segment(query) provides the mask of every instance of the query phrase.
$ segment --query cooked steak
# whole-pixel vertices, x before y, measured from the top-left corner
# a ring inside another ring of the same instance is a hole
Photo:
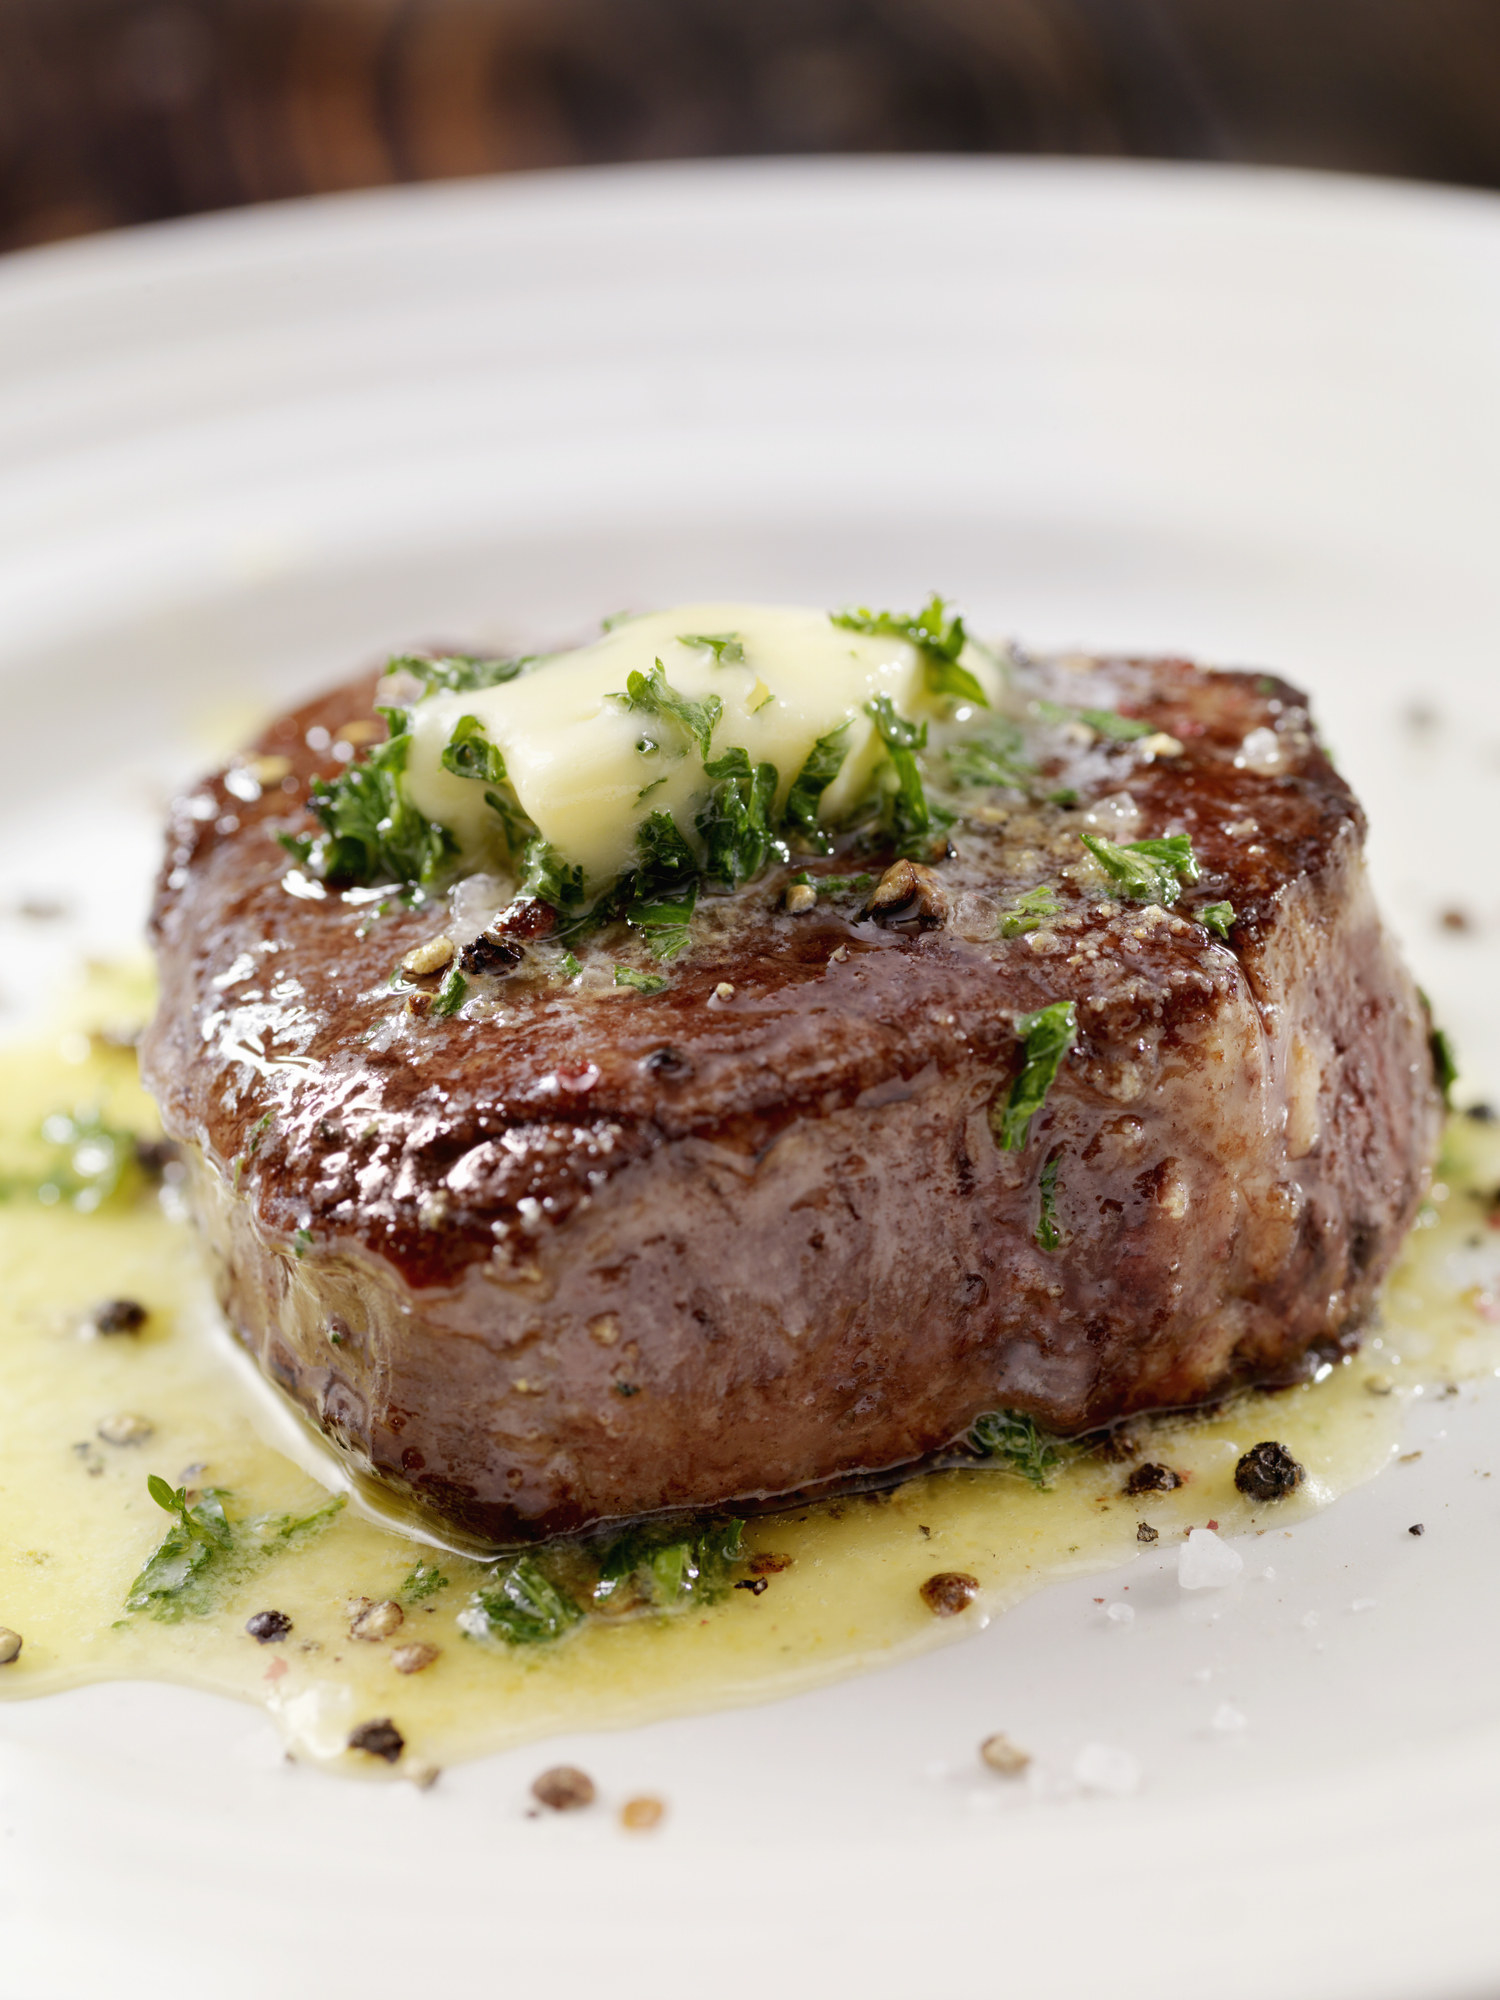
[[[1361,809],[1314,739],[1304,697],[1282,681],[1166,660],[1016,661],[1017,697],[1033,699],[1030,789],[966,788],[946,857],[903,861],[862,834],[699,905],[690,946],[657,991],[642,946],[619,925],[564,946],[543,903],[485,908],[471,881],[447,905],[319,882],[291,866],[277,834],[306,827],[308,785],[374,736],[370,675],[275,723],[252,752],[177,804],[154,919],[163,995],[142,1056],[169,1134],[184,1145],[226,1315],[268,1374],[360,1469],[454,1534],[501,1547],[665,1510],[749,1505],[909,1468],[1000,1407],[1068,1433],[1298,1375],[1355,1336],[1423,1195],[1441,1117],[1424,1006],[1380,923],[1366,882]],[[1200,873],[1157,897],[1101,873],[1082,836],[1097,846],[1187,834]],[[402,973],[403,956],[442,932],[466,956],[466,997],[454,1012],[450,966]],[[1094,710],[1139,719],[1153,734],[1094,727]],[[1044,1050],[1068,1002],[1075,1039]]]

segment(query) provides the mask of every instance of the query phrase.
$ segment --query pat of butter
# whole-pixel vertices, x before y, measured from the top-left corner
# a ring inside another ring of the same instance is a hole
[[[485,802],[483,784],[445,772],[440,757],[462,715],[475,715],[502,754],[519,802],[548,842],[585,872],[591,891],[634,864],[636,830],[647,815],[666,809],[687,834],[709,787],[697,749],[676,726],[615,702],[632,670],[648,676],[658,658],[673,691],[695,702],[716,694],[724,704],[709,756],[716,759],[735,746],[778,769],[778,810],[817,740],[848,721],[845,763],[822,796],[820,818],[831,824],[846,816],[864,795],[883,748],[863,705],[883,693],[909,718],[931,712],[921,657],[906,640],[857,633],[835,626],[825,610],[708,602],[630,618],[588,646],[540,659],[512,681],[490,689],[428,698],[413,709],[406,791],[413,806],[453,830],[466,860],[476,865],[495,854],[499,821]],[[972,646],[964,657],[994,702],[1001,692],[994,666]],[[692,638],[704,634],[737,641],[721,652]]]

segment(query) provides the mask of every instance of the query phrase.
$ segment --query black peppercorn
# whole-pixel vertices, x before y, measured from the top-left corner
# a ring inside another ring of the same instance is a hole
[[[260,1644],[264,1645],[283,1639],[292,1629],[292,1620],[283,1612],[274,1609],[257,1612],[246,1621],[245,1631]]]
[[[363,1751],[391,1764],[400,1758],[405,1746],[402,1734],[389,1718],[380,1718],[360,1725],[351,1732],[347,1740],[349,1749]]]
[[[1279,1500],[1297,1488],[1305,1477],[1305,1471],[1282,1444],[1272,1441],[1264,1441],[1252,1447],[1238,1462],[1235,1472],[1235,1484],[1238,1490],[1253,1500],[1268,1502]]]
[[[1157,1463],[1145,1463],[1135,1468],[1126,1483],[1125,1489],[1126,1495],[1135,1496],[1151,1492],[1165,1492],[1174,1490],[1182,1484],[1180,1475],[1167,1466]]]

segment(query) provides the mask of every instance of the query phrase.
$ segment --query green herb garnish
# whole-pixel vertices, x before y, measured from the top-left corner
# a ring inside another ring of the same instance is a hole
[[[995,1461],[1024,1478],[1040,1490],[1050,1485],[1067,1456],[1055,1441],[1040,1430],[1031,1417],[1019,1412],[1003,1410],[980,1415],[966,1436],[969,1446],[979,1456]]]
[[[1055,1197],[1061,1154],[1053,1153],[1044,1163],[1039,1180],[1039,1211],[1034,1240],[1044,1251],[1051,1252],[1058,1248],[1061,1240],[1056,1225]]]
[[[311,1231],[304,1227],[294,1231],[292,1238],[295,1256],[298,1261],[302,1260],[307,1250],[312,1247],[313,1239]]]
[[[936,833],[951,823],[954,815],[927,799],[916,757],[926,747],[927,725],[911,723],[897,713],[889,696],[882,694],[863,705],[882,739],[896,783],[885,795],[883,820],[899,855],[909,858],[930,857]]]
[[[409,716],[402,708],[379,709],[387,724],[389,737],[333,780],[313,779],[308,806],[325,831],[318,837],[280,834],[280,843],[316,875],[332,882],[430,884],[448,867],[458,850],[450,831],[425,817],[405,800],[401,781],[410,751]]]
[[[615,986],[632,988],[644,994],[655,994],[665,989],[670,983],[665,977],[640,971],[618,964],[614,968],[614,982]]]
[[[424,1560],[417,1563],[398,1588],[398,1595],[403,1602],[409,1604],[423,1601],[448,1585],[450,1579],[434,1564]]]
[[[628,711],[637,712],[675,725],[696,744],[701,758],[707,760],[713,732],[721,718],[723,705],[719,696],[710,694],[701,701],[694,701],[680,694],[667,683],[663,662],[658,657],[648,676],[633,670],[629,675],[625,692],[612,694],[606,697]]]
[[[524,1554],[499,1567],[475,1593],[457,1621],[469,1637],[502,1641],[511,1645],[529,1645],[554,1641],[583,1620],[584,1612],[552,1582],[533,1557]]]
[[[629,925],[641,931],[654,957],[665,961],[679,954],[690,941],[690,926],[698,891],[698,868],[696,858],[669,811],[661,810],[647,817],[636,830],[638,864],[630,883],[630,894],[623,913]]]
[[[817,853],[830,853],[834,843],[819,823],[818,812],[822,795],[842,767],[848,752],[846,737],[851,722],[847,720],[834,730],[817,739],[792,785],[782,816],[782,829],[795,838],[801,848]]]
[[[747,752],[738,745],[703,767],[714,788],[695,821],[705,846],[703,874],[708,881],[729,891],[759,874],[772,856],[787,859],[786,845],[774,837],[769,819],[778,783],[777,767],[767,761],[752,766]]]
[[[1426,1015],[1429,1026],[1428,1040],[1436,1084],[1441,1094],[1445,1108],[1451,1108],[1451,1090],[1458,1077],[1458,1066],[1450,1037],[1435,1021],[1431,1000],[1426,991],[1418,986],[1417,991],[1419,1001]]]
[[[1102,836],[1083,834],[1078,837],[1128,900],[1170,907],[1179,899],[1182,885],[1197,881],[1200,872],[1188,834],[1180,834],[1119,845]]]
[[[971,702],[983,707],[990,705],[980,683],[972,673],[958,663],[967,640],[962,616],[949,614],[945,601],[934,593],[920,612],[912,616],[859,608],[831,615],[831,622],[838,627],[875,636],[891,636],[912,644],[922,655],[926,687],[929,695]]]
[[[221,1489],[207,1488],[189,1505],[186,1488],[174,1488],[154,1474],[147,1479],[148,1492],[155,1503],[174,1518],[173,1524],[131,1585],[125,1600],[126,1611],[144,1611],[160,1621],[171,1622],[212,1611],[223,1591],[250,1574],[266,1560],[326,1525],[346,1506],[344,1495],[336,1496],[306,1515],[269,1514],[231,1523],[223,1506],[228,1494]]]
[[[662,1611],[715,1601],[728,1586],[730,1568],[743,1557],[742,1520],[732,1519],[711,1524],[685,1536],[680,1529],[646,1527],[632,1530],[606,1549],[592,1594],[595,1607],[629,1609],[643,1604]]]
[[[1115,741],[1126,742],[1140,739],[1155,733],[1155,725],[1107,709],[1067,707],[1047,700],[1038,700],[1035,705],[1043,719],[1051,723],[1082,722],[1097,733]]]
[[[1222,939],[1227,939],[1231,928],[1237,919],[1232,905],[1225,900],[1202,907],[1196,914],[1199,922]]]
[[[742,641],[737,633],[719,634],[677,634],[678,643],[685,646],[709,648],[714,652],[716,666],[744,663],[744,653]]]
[[[995,788],[1024,789],[1027,781],[1034,773],[1036,767],[1022,755],[1024,740],[1020,727],[1007,721],[997,720],[983,733],[949,746],[944,753],[949,782],[958,787],[982,786]]]
[[[1018,897],[1008,910],[1001,913],[999,933],[1003,938],[1011,938],[1033,932],[1047,925],[1060,913],[1061,906],[1054,891],[1048,885],[1040,885]]]
[[[571,980],[579,975],[583,969],[581,962],[571,951],[566,951],[560,961],[560,969],[564,977]]]
[[[1040,1112],[1063,1059],[1076,1040],[1076,1009],[1073,1002],[1059,1001],[1019,1019],[1016,1026],[1023,1043],[1023,1063],[997,1121],[991,1113],[1002,1149],[1016,1151],[1025,1147],[1032,1119]]]
[[[479,691],[509,682],[539,656],[523,656],[515,658],[488,658],[459,655],[436,657],[405,655],[392,658],[387,665],[387,673],[405,672],[423,682],[423,697],[436,694]]]
[[[449,971],[431,1002],[430,1010],[433,1014],[443,1017],[453,1016],[463,1004],[468,994],[468,981],[455,964]]]

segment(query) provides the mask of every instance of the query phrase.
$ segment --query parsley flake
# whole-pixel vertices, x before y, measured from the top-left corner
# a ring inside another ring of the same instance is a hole
[[[1060,913],[1061,906],[1053,889],[1047,885],[1039,885],[1016,899],[1009,909],[1001,913],[999,935],[1005,939],[1028,934],[1046,926]]]
[[[665,977],[636,970],[629,967],[617,964],[614,968],[614,985],[621,987],[627,987],[648,995],[660,992],[668,986],[669,982]]]
[[[500,1566],[474,1594],[465,1610],[458,1615],[459,1627],[470,1637],[516,1645],[544,1643],[558,1638],[582,1621],[584,1613],[547,1575],[533,1556],[523,1555]]]
[[[887,636],[901,639],[914,646],[922,656],[927,693],[936,698],[946,697],[988,708],[989,702],[978,679],[958,662],[967,642],[963,618],[956,614],[950,615],[944,599],[934,593],[919,613],[907,615],[861,608],[830,615],[834,626],[874,636]]]
[[[782,829],[794,837],[802,848],[817,853],[832,852],[832,840],[820,824],[818,814],[822,795],[842,767],[848,752],[846,737],[852,721],[846,720],[834,730],[816,740],[793,783],[782,814]]]
[[[1220,938],[1227,940],[1231,928],[1237,919],[1232,905],[1225,900],[1202,907],[1196,914],[1199,922]]]
[[[707,760],[712,735],[722,715],[723,705],[719,696],[710,694],[701,701],[694,701],[680,694],[667,682],[662,661],[657,658],[648,676],[634,670],[628,675],[626,691],[605,697],[629,712],[636,712],[674,724],[697,746],[701,758]]]
[[[737,633],[718,634],[677,634],[678,643],[684,646],[705,648],[713,650],[716,666],[743,663],[745,655],[741,638]]]
[[[1119,845],[1102,836],[1081,833],[1080,840],[1127,899],[1141,903],[1154,902],[1166,908],[1178,901],[1182,885],[1197,881],[1200,872],[1188,834],[1180,834]]]
[[[1016,1028],[1023,1042],[1023,1063],[997,1121],[993,1109],[991,1115],[1001,1147],[1010,1152],[1024,1149],[1033,1117],[1041,1110],[1064,1057],[1075,1043],[1077,1028],[1075,1003],[1061,1000],[1017,1020]]]
[[[423,683],[423,698],[440,693],[463,693],[483,690],[509,682],[538,657],[495,658],[461,655],[443,656],[404,655],[391,658],[386,667],[387,674],[405,672]]]
[[[1096,708],[1075,708],[1040,699],[1034,705],[1043,720],[1056,724],[1079,721],[1098,734],[1116,742],[1127,742],[1141,739],[1155,733],[1155,725],[1135,718],[1125,716],[1116,711]]]
[[[1040,1430],[1032,1417],[1020,1412],[1002,1410],[983,1414],[977,1418],[967,1434],[967,1443],[978,1456],[994,1461],[1023,1478],[1039,1489],[1048,1487],[1065,1461],[1065,1454],[1056,1441]]]
[[[455,1014],[465,1001],[468,991],[468,981],[456,965],[448,973],[430,1004],[430,1011],[441,1017],[449,1017]]]
[[[383,708],[378,711],[387,723],[388,737],[331,781],[315,777],[310,787],[309,808],[324,830],[320,837],[280,834],[279,842],[319,879],[344,883],[392,882],[430,884],[449,867],[458,850],[450,831],[425,817],[405,799],[402,782],[410,750],[409,717],[403,708]]]
[[[954,816],[947,808],[932,803],[927,799],[916,755],[927,746],[927,725],[911,723],[897,713],[889,696],[882,694],[865,704],[865,710],[880,734],[895,782],[885,795],[883,821],[899,855],[908,858],[930,857],[936,835],[952,823]]]

